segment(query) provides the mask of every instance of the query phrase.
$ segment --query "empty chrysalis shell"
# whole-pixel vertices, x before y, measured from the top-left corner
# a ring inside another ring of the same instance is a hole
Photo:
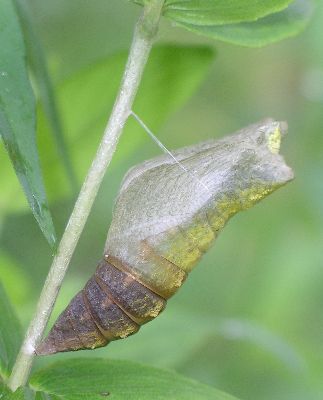
[[[57,320],[46,338],[37,348],[37,354],[50,354],[58,352],[97,348],[107,345],[110,341],[126,337],[138,331],[141,325],[156,317],[165,307],[167,299],[171,297],[183,283],[189,273],[212,244],[220,231],[232,215],[251,206],[293,178],[293,173],[279,154],[281,136],[287,129],[287,124],[268,119],[250,126],[220,140],[212,140],[178,150],[173,153],[183,168],[168,156],[157,157],[130,170],[123,181],[114,209],[112,222],[108,234],[103,257],[96,271],[84,287],[73,299]]]

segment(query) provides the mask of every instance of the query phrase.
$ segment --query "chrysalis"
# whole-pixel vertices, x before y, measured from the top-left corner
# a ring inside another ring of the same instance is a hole
[[[110,341],[126,337],[137,332],[141,325],[156,317],[165,307],[167,300],[178,290],[201,257],[209,248],[229,218],[239,211],[248,208],[293,178],[293,173],[279,154],[281,135],[286,131],[286,124],[267,119],[220,140],[212,140],[175,151],[174,155],[184,168],[180,168],[174,160],[167,156],[154,158],[130,170],[124,179],[114,208],[113,217],[106,243],[103,257],[95,273],[59,317],[46,338],[37,348],[37,353],[44,355],[58,352],[97,348],[107,345]]]

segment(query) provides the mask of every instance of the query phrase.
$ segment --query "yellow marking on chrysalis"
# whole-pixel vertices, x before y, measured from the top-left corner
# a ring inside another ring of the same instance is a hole
[[[173,235],[168,236],[158,249],[163,256],[164,257],[185,271],[190,271],[197,261],[201,256],[200,250],[177,228],[177,232]]]
[[[106,345],[108,341],[102,334],[101,332],[95,331],[90,331],[92,332],[83,333],[79,333],[79,337],[82,344],[82,345],[87,344],[86,346],[81,348],[87,348],[88,344],[90,349],[94,349],[100,347],[102,347]],[[77,351],[80,347],[75,348]]]
[[[205,222],[203,224],[195,218],[187,226],[183,225],[179,227],[175,227],[156,236],[153,240],[153,246],[160,255],[174,264],[183,271],[190,272],[197,262],[201,257],[204,250],[203,247],[206,247],[214,237],[214,235],[210,228]],[[211,232],[211,239],[210,236],[210,230]]]
[[[260,185],[243,190],[240,191],[241,210],[244,210],[249,208],[256,204],[274,190],[276,188],[273,186],[258,186]]]
[[[204,222],[200,215],[196,215],[189,224],[180,226],[181,228],[176,227],[150,238],[149,243],[161,256],[177,266],[184,271],[189,272],[193,269],[201,257],[203,252],[211,245],[217,235],[216,233],[221,230],[229,219],[238,212],[249,208],[262,199],[275,189],[275,186],[268,186],[258,184],[249,188],[239,190],[231,195],[225,195],[207,210],[208,221],[213,230]]]
[[[141,242],[141,251],[142,259],[146,261],[149,266],[145,271],[145,274],[140,273],[136,273],[137,280],[162,298],[167,299],[172,296],[183,283],[186,278],[186,274],[184,270],[180,268],[165,257],[163,253],[157,248],[160,241],[159,235],[148,238]]]
[[[160,301],[156,302],[155,306],[152,307],[147,314],[147,316],[154,318],[157,317],[164,308],[165,304],[161,299]]]
[[[239,198],[235,194],[235,197],[231,197],[226,195],[221,198],[222,199],[215,203],[214,207],[209,209],[207,213],[208,215],[208,220],[214,232],[219,232],[230,218],[232,216],[241,210],[241,203]]]
[[[203,216],[197,215],[199,216],[195,217],[190,225],[186,227],[184,225],[183,230],[186,236],[199,248],[201,252],[205,252],[208,249],[215,238],[215,234],[208,223],[206,219],[206,215],[204,212]]]
[[[138,330],[138,328],[133,328],[135,327],[128,325],[130,326],[126,326],[121,329],[120,328],[120,332],[116,332],[116,336],[115,339],[118,339],[118,337],[122,339],[123,339],[137,332]]]
[[[278,154],[280,149],[281,141],[281,132],[279,127],[277,127],[274,131],[274,132],[269,135],[268,140],[268,147],[271,152],[275,154]]]
[[[208,219],[210,224],[214,230],[216,232],[220,231],[231,217],[240,211],[245,210],[251,207],[265,197],[270,193],[276,189],[275,185],[271,186],[264,186],[258,185],[250,188],[237,191],[234,196],[224,196],[220,201],[216,202],[215,207],[208,211]]]

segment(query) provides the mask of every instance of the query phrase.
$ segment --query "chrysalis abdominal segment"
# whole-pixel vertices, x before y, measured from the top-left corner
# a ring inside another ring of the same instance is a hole
[[[293,173],[278,153],[282,134],[286,129],[286,124],[269,119],[253,125],[220,140],[213,140],[175,151],[174,155],[187,171],[194,171],[195,179],[167,156],[157,157],[130,170],[123,181],[115,206],[102,260],[93,276],[87,283],[84,289],[77,294],[59,317],[46,338],[37,348],[37,354],[50,354],[58,352],[101,347],[113,340],[126,337],[138,331],[139,327],[157,316],[164,308],[167,300],[177,291],[203,254],[211,245],[227,221],[239,211],[250,207],[293,178]],[[203,190],[200,182],[204,183],[209,190]]]

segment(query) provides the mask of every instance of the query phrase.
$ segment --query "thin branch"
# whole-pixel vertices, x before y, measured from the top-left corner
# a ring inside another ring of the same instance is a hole
[[[132,44],[122,83],[103,137],[83,185],[67,225],[40,296],[34,317],[30,324],[15,364],[8,384],[13,391],[22,385],[26,384],[35,354],[34,351],[42,336],[47,324],[68,266],[89,214],[106,170],[110,162],[126,121],[129,115],[154,38],[156,34],[164,0],[149,1],[144,8],[143,13],[136,26]]]

